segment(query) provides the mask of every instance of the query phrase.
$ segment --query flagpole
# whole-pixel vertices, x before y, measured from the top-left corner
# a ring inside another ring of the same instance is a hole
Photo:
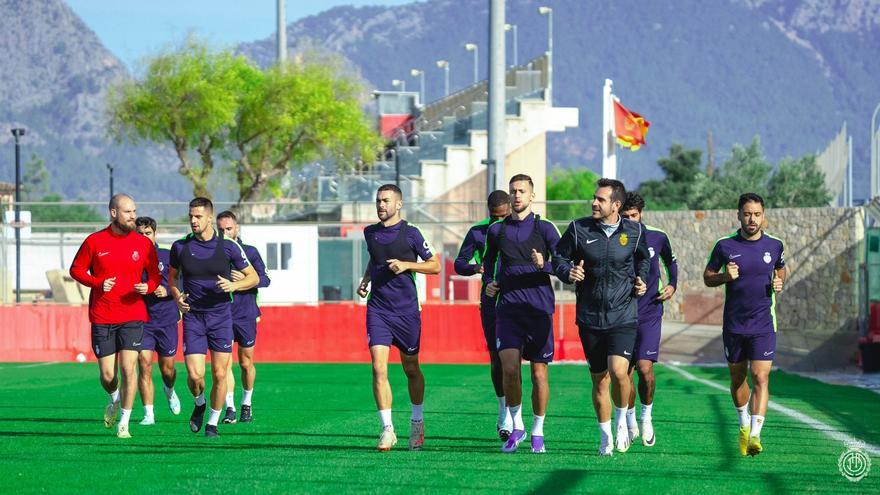
[[[613,102],[612,87],[613,81],[606,78],[603,90],[603,150],[602,177],[607,178],[616,179],[617,175],[616,138],[614,128],[615,124]]]

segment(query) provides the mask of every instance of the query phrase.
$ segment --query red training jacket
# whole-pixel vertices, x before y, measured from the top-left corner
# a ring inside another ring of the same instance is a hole
[[[156,250],[152,242],[146,237],[133,231],[125,235],[115,234],[110,226],[88,236],[79,249],[71,265],[70,274],[75,280],[91,288],[89,300],[89,321],[98,324],[118,324],[133,321],[150,321],[142,295],[135,292],[134,285],[141,282],[143,272],[147,273],[148,293],[152,293],[157,287],[161,278]],[[103,292],[103,281],[116,276],[114,287],[108,292]]]

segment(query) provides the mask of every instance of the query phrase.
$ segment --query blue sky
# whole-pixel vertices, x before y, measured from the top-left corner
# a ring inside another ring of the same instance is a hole
[[[241,42],[265,38],[275,33],[276,0],[64,0],[99,37],[106,47],[131,67],[139,59],[185,38],[187,34],[194,33],[219,46],[231,46]],[[336,6],[395,5],[411,3],[415,0],[286,0],[287,24],[307,16],[316,14]]]

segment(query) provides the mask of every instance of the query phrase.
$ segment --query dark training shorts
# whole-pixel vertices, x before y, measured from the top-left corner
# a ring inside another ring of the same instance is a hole
[[[93,323],[91,326],[91,340],[92,348],[97,358],[101,358],[113,355],[122,350],[140,351],[142,347],[142,341],[144,330],[144,324],[140,321],[132,321],[118,324],[97,324]]]
[[[483,305],[480,309],[481,322],[485,341],[489,352],[497,353],[496,334],[496,308],[492,305]]]
[[[623,357],[628,360],[632,360],[637,331],[637,325],[612,328],[605,330],[592,330],[579,325],[579,335],[585,355],[587,358],[591,373],[597,374],[606,372],[608,368],[608,357],[614,355]]]
[[[659,357],[659,350],[661,338],[662,314],[640,319],[633,351],[633,361],[644,360],[649,360],[656,363]]]
[[[529,361],[539,363],[552,363],[554,352],[554,344],[552,315],[544,313],[522,314],[507,314],[499,310],[496,314],[496,347],[499,352],[505,349],[521,349],[522,358]]]
[[[176,354],[178,343],[178,322],[163,326],[153,326],[148,323],[144,325],[142,345],[140,350],[144,350],[155,351],[159,356],[166,357],[170,357]]]
[[[385,313],[368,308],[366,322],[368,342],[369,347],[379,345],[391,347],[393,345],[406,355],[415,355],[419,353],[420,347],[421,325],[420,313],[398,315]]]
[[[729,363],[737,363],[746,360],[763,360],[772,361],[775,353],[776,341],[776,332],[771,332],[756,334],[738,334],[726,332],[722,332],[723,343],[725,356]]]
[[[183,331],[184,355],[195,354],[207,354],[207,349],[217,352],[232,353],[233,333],[231,311],[228,304],[220,308],[204,312],[198,312],[190,311],[183,314]]]
[[[257,321],[254,319],[249,319],[247,320],[241,320],[233,321],[233,325],[234,341],[238,344],[240,348],[252,348],[255,344],[257,332]]]

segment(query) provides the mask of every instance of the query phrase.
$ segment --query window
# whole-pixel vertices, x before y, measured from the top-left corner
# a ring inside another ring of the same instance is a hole
[[[282,243],[267,243],[266,254],[266,262],[268,270],[290,270],[290,260],[292,257],[292,243],[284,242]]]

